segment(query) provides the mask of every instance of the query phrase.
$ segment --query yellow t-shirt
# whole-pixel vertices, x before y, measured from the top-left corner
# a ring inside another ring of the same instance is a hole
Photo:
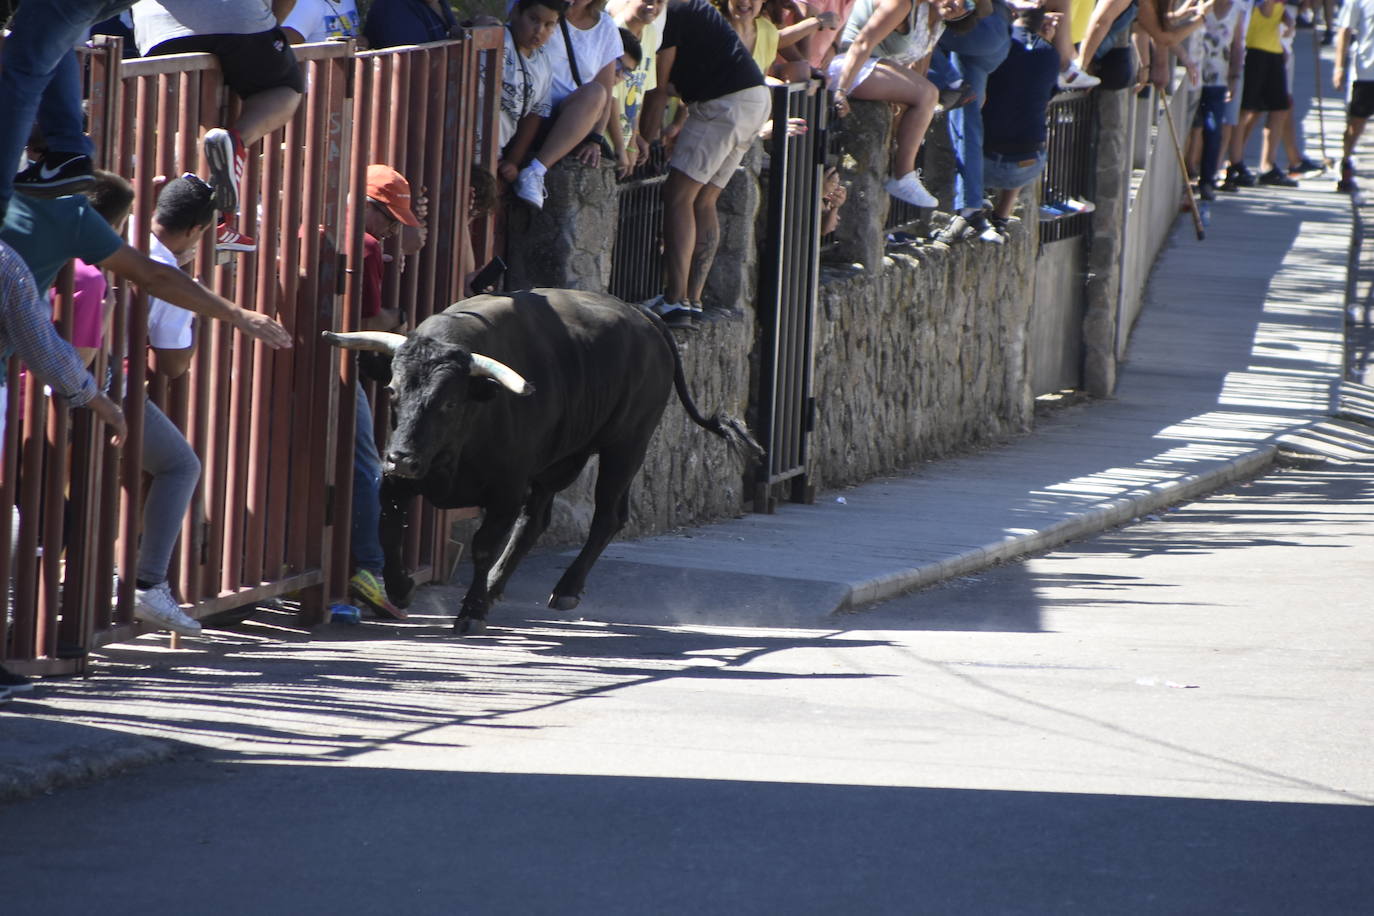
[[[777,27],[770,19],[761,16],[755,20],[756,36],[752,56],[762,72],[766,77],[778,54],[779,31]]]
[[[1086,36],[1090,16],[1095,5],[1095,0],[1071,0],[1070,6],[1071,32],[1071,39],[1074,44],[1080,44]]]
[[[1260,5],[1257,2],[1252,11],[1246,37],[1246,47],[1280,55],[1283,51],[1279,36],[1279,28],[1284,16],[1285,6],[1282,0],[1274,3],[1270,15],[1265,16]]]

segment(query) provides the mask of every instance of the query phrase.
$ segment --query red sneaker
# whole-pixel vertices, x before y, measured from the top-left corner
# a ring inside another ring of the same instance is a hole
[[[219,251],[226,251],[247,253],[256,252],[256,240],[241,233],[226,218],[218,224],[215,247]]]
[[[246,169],[247,159],[246,149],[238,133],[231,129],[213,128],[206,133],[203,142],[203,149],[210,172],[212,186],[215,192],[215,207],[221,212],[236,212],[239,207],[239,192]]]

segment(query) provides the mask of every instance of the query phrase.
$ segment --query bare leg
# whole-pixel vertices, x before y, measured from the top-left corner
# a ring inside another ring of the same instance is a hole
[[[584,84],[564,99],[558,108],[553,125],[535,157],[546,167],[551,167],[579,146],[582,142],[596,127],[606,109],[608,95],[600,83],[591,82]]]
[[[1263,131],[1260,168],[1261,172],[1267,172],[1276,168],[1278,147],[1283,135],[1284,124],[1288,116],[1288,111],[1271,111],[1268,115]]]
[[[719,244],[720,232],[717,211],[717,201],[723,189],[708,183],[702,187],[694,202],[696,240],[693,249],[687,289],[689,298],[699,303]]]
[[[681,303],[687,298],[690,267],[695,249],[697,232],[695,203],[704,186],[676,169],[672,169],[664,184],[664,266],[666,286],[666,302]]]
[[[243,99],[240,116],[234,126],[246,147],[250,147],[262,138],[286,124],[293,117],[302,95],[289,87],[284,86],[266,90]]]
[[[999,196],[994,207],[994,212],[999,218],[1006,219],[1010,217],[1017,201],[1020,189],[1005,189],[999,192]]]
[[[913,71],[880,61],[867,79],[852,89],[851,98],[895,102],[908,106],[898,123],[896,149],[893,156],[893,177],[899,178],[914,170],[916,158],[938,101],[938,92],[930,81]]]
[[[1364,130],[1367,120],[1366,118],[1349,117],[1347,123],[1343,137],[1343,158],[1352,158],[1356,145]]]

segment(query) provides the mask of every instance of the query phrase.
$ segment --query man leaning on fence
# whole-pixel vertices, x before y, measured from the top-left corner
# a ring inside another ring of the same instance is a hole
[[[707,0],[674,0],[668,4],[658,62],[658,87],[646,98],[640,127],[649,142],[659,139],[669,89],[688,104],[689,115],[675,143],[664,188],[664,260],[667,290],[648,304],[670,327],[685,328],[701,318],[701,297],[719,241],[719,226],[715,204],[770,114],[771,102],[761,71],[732,28]]]

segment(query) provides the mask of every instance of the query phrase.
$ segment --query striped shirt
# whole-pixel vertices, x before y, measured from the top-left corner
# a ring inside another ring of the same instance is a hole
[[[98,389],[73,347],[59,336],[53,325],[51,307],[39,295],[28,266],[9,245],[0,240],[0,370],[4,369],[10,355],[15,354],[26,364],[32,373],[72,406],[83,406],[97,395]],[[0,385],[5,376],[0,373]]]

